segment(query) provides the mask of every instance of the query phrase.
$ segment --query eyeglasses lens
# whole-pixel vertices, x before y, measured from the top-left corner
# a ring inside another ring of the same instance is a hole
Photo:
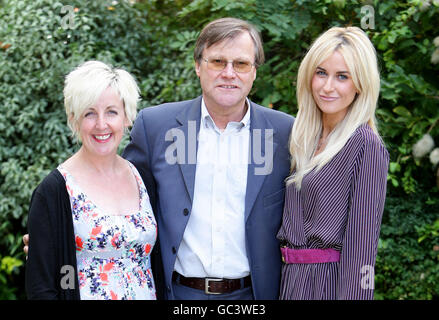
[[[250,71],[252,67],[252,65],[249,61],[239,60],[234,60],[232,63],[233,69],[237,72],[241,73],[245,73]],[[211,59],[213,60],[208,60],[207,64],[209,69],[217,71],[221,71],[225,69],[227,65],[228,61],[221,59]]]

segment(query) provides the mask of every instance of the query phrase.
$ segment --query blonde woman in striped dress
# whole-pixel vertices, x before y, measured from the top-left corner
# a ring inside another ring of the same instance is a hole
[[[380,83],[375,49],[365,33],[357,27],[333,27],[320,36],[313,44],[300,65],[297,84],[297,95],[299,110],[291,133],[290,152],[292,157],[291,174],[287,179],[286,195],[282,225],[277,236],[281,243],[283,261],[280,299],[373,299],[374,272],[380,228],[386,193],[386,184],[389,156],[377,131],[375,119],[375,111],[379,93]]]

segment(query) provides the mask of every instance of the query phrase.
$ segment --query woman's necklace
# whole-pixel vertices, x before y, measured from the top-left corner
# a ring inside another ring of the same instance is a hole
[[[320,150],[325,143],[326,143],[326,139],[320,138],[318,142],[317,149],[318,150]]]
[[[326,144],[327,138],[328,137],[324,138],[323,139],[322,135],[321,135],[318,141],[315,153],[314,152],[314,156],[320,153],[324,148]]]

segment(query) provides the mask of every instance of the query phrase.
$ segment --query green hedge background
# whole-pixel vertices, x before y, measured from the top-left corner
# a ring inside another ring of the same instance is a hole
[[[198,0],[90,1],[68,0],[0,0],[0,299],[24,299],[24,260],[21,238],[26,231],[27,213],[32,191],[49,171],[79,148],[71,141],[64,114],[62,92],[64,76],[74,67],[86,60],[97,59],[126,69],[137,77],[143,97],[140,108],[167,102],[193,98],[201,93],[192,58],[193,46],[201,28],[216,17],[232,16],[248,20],[258,27],[262,34],[267,61],[260,68],[250,96],[257,103],[295,115],[297,111],[295,96],[295,82],[298,66],[312,40],[329,27],[353,25],[363,27],[377,48],[382,78],[382,86],[378,113],[379,127],[391,156],[387,196],[376,267],[375,299],[439,299],[439,230],[438,167],[435,163],[439,150],[434,148],[431,142],[439,143],[439,22],[439,0],[384,1],[306,0]],[[127,144],[127,136],[123,141],[121,149]]]

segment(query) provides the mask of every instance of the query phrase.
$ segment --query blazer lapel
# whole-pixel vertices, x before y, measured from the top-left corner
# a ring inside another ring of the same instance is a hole
[[[251,212],[257,197],[267,176],[272,172],[274,155],[278,144],[274,142],[275,134],[274,128],[271,124],[265,117],[260,107],[251,102],[250,119],[250,137],[249,160],[247,178],[247,182],[245,202],[245,220],[246,222]]]
[[[185,140],[184,143],[184,154],[177,155],[179,165],[188,194],[192,203],[193,199],[196,167],[198,144],[198,135],[200,127],[201,109],[201,96],[191,102],[193,103],[177,115],[176,120],[182,126],[175,128],[182,131]],[[177,136],[174,134],[174,143],[176,142]]]

